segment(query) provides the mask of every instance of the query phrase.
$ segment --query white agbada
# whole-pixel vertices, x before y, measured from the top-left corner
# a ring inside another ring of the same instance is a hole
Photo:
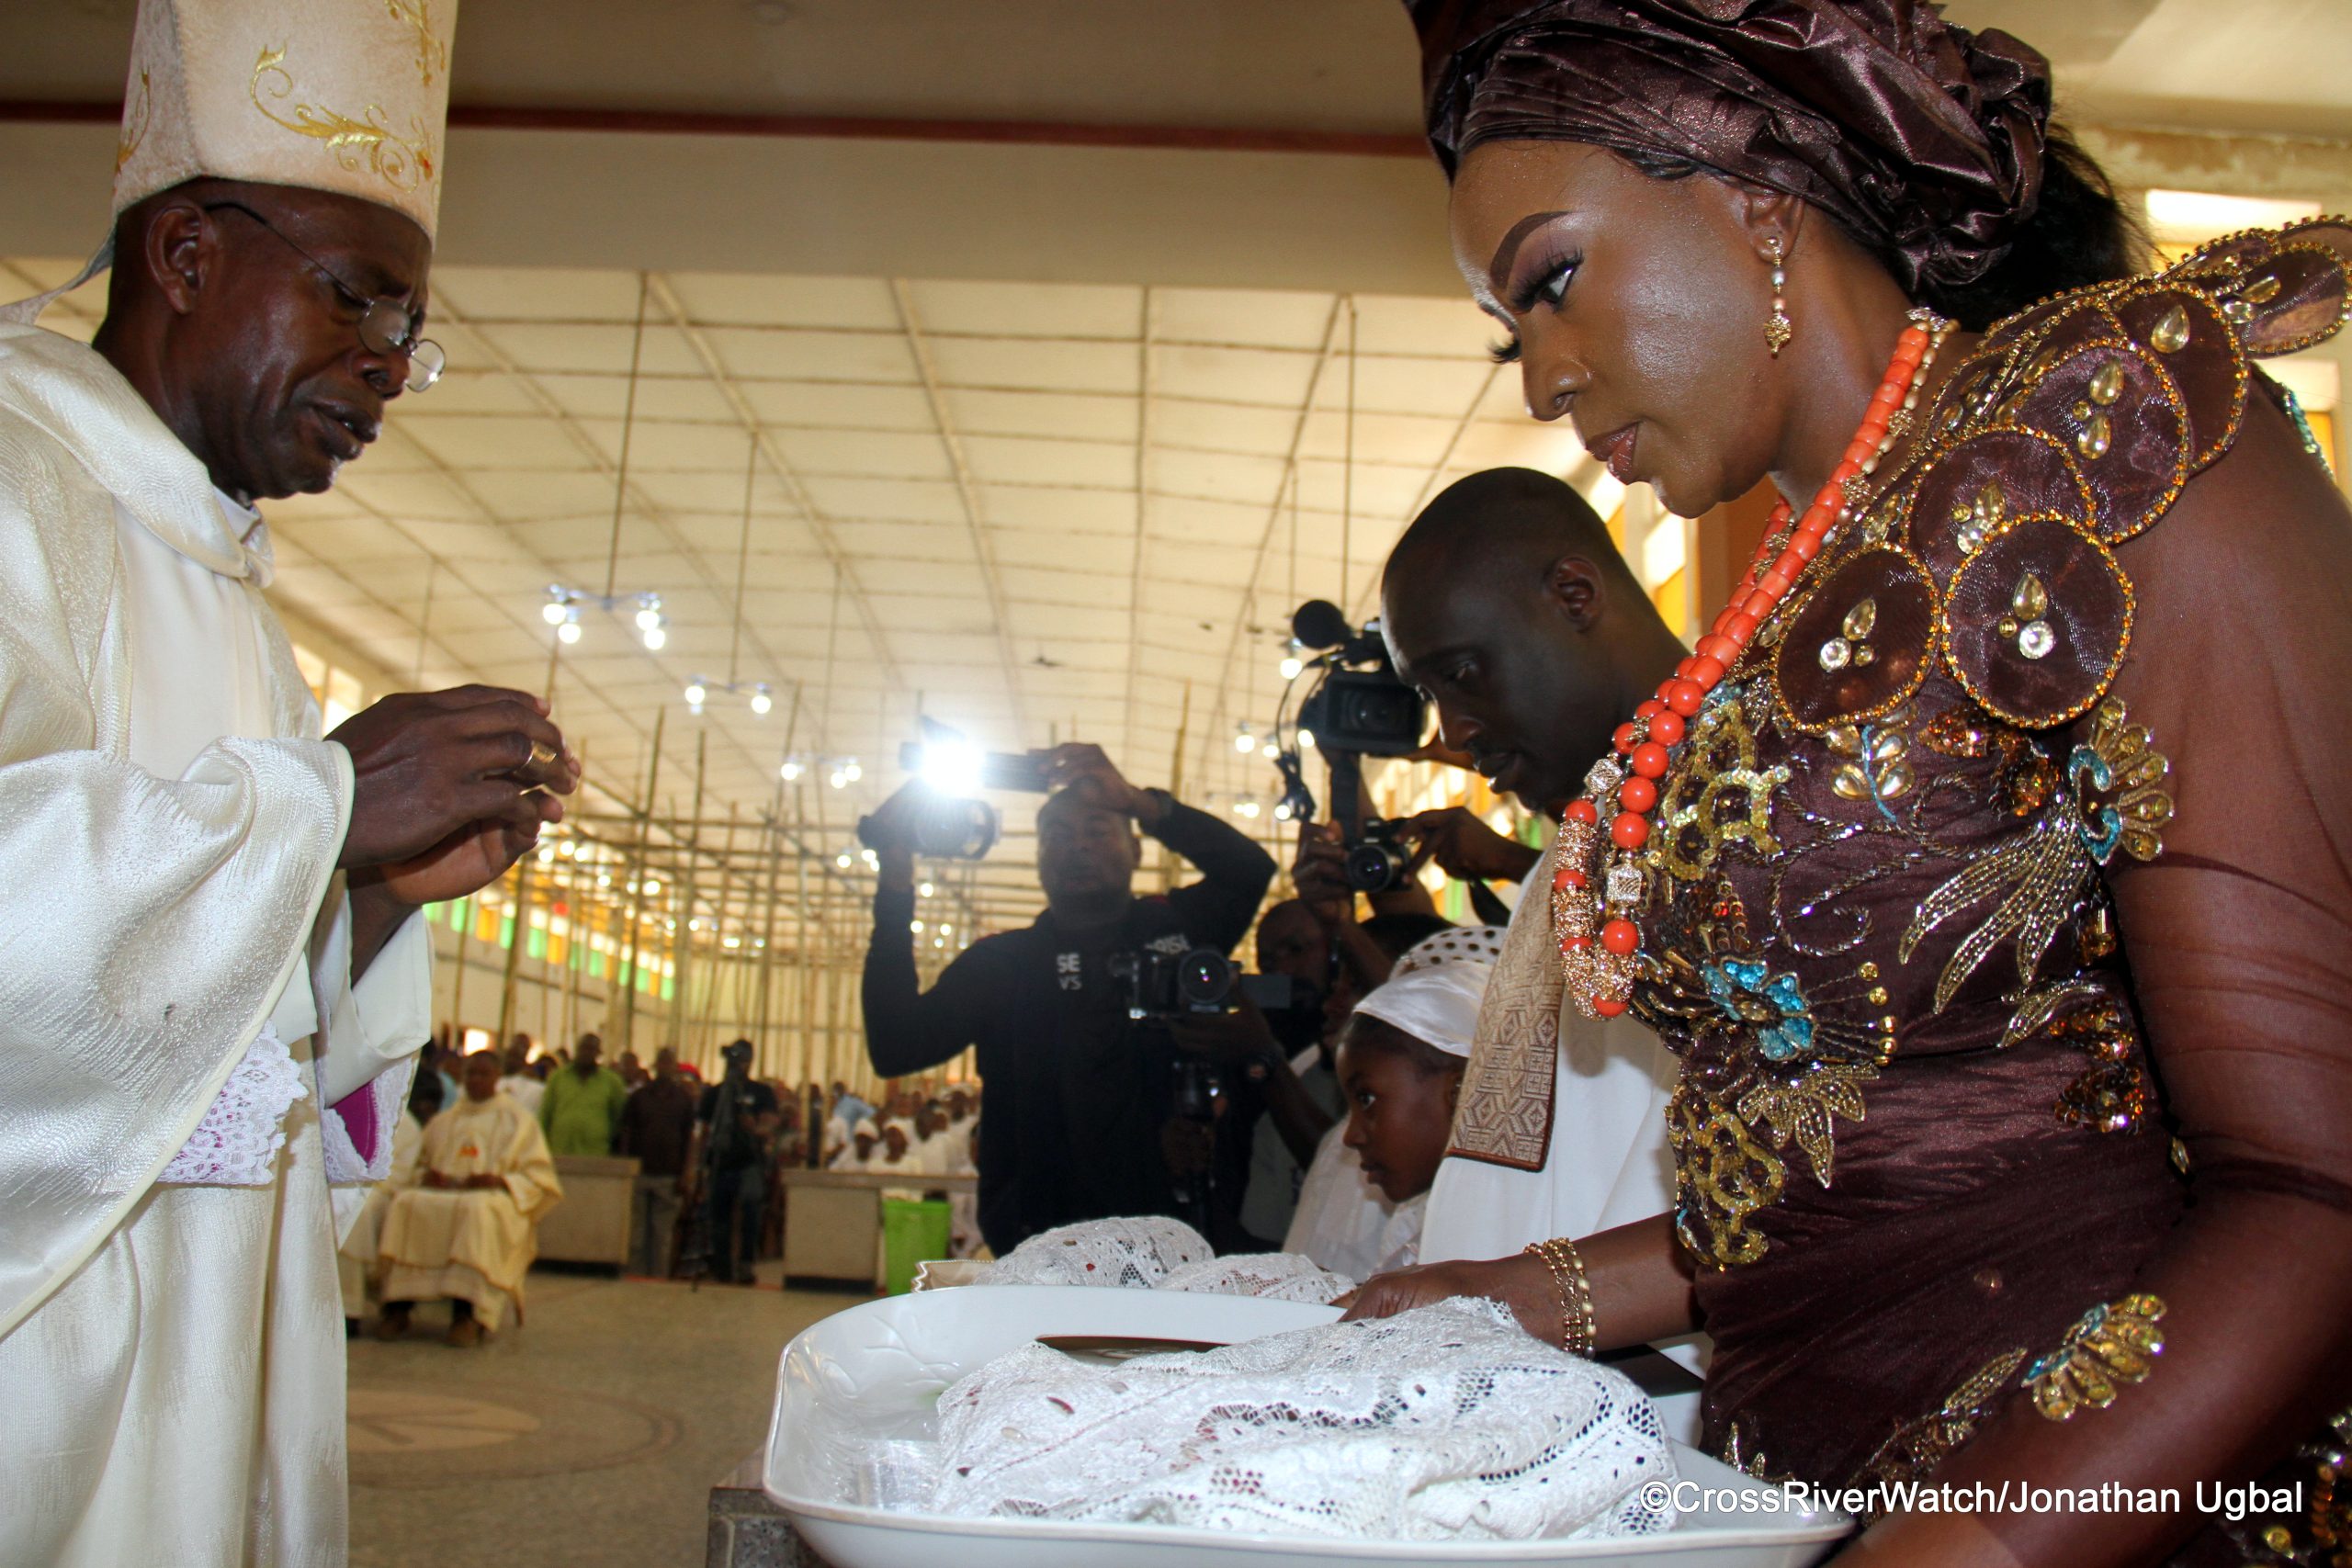
[[[1679,1064],[1651,1032],[1626,1017],[1588,1020],[1565,999],[1558,1010],[1559,1044],[1548,1150],[1541,1169],[1522,1169],[1451,1155],[1442,1162],[1430,1199],[1420,1247],[1421,1262],[1500,1258],[1516,1253],[1532,1241],[1583,1235],[1671,1211],[1676,1191],[1664,1110],[1676,1082]],[[1522,886],[1510,928],[1516,932],[1526,919],[1549,927],[1550,856],[1545,854]],[[1544,961],[1555,962],[1547,941],[1536,947]],[[1502,964],[1515,962],[1508,938]]]
[[[430,947],[422,921],[406,922],[356,987],[349,980],[350,912],[336,869],[352,790],[348,753],[319,739],[319,715],[262,592],[272,568],[266,527],[214,491],[203,468],[112,367],[87,347],[38,328],[0,320],[0,853],[10,872],[0,916],[0,1562],[15,1564],[341,1564],[345,1557],[345,1377],[334,1216],[382,1176],[416,1050],[430,1032]]]
[[[509,1307],[521,1310],[526,1272],[536,1257],[537,1221],[561,1200],[562,1190],[539,1122],[503,1091],[479,1102],[466,1096],[436,1115],[425,1130],[419,1171],[437,1173],[458,1184],[476,1175],[497,1175],[502,1185],[487,1189],[412,1187],[396,1194],[384,1218],[379,1245],[385,1302],[460,1299],[469,1302],[484,1329],[498,1330]]]

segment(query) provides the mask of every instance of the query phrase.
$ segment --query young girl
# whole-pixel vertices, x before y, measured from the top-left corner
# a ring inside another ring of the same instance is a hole
[[[1492,927],[1450,930],[1421,942],[1400,958],[1389,979],[1359,1003],[1341,1037],[1337,1068],[1349,1112],[1342,1141],[1359,1156],[1363,1176],[1397,1206],[1379,1238],[1379,1272],[1416,1263],[1427,1197],[1445,1152],[1481,1001],[1500,949],[1502,931]]]

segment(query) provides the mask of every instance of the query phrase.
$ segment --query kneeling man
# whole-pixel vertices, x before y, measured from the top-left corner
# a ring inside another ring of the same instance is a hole
[[[466,1058],[460,1103],[439,1113],[425,1130],[420,1186],[397,1193],[382,1224],[381,1258],[386,1269],[379,1337],[394,1339],[406,1332],[414,1302],[447,1298],[454,1303],[448,1343],[470,1347],[502,1325],[509,1304],[521,1309],[524,1276],[536,1254],[537,1223],[563,1195],[537,1120],[499,1089],[500,1063],[496,1052],[485,1050]]]

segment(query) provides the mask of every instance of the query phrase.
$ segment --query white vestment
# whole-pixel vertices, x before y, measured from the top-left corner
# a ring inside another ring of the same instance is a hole
[[[430,1021],[430,946],[422,920],[406,921],[356,987],[349,980],[351,915],[336,869],[353,788],[348,753],[318,739],[319,714],[261,591],[271,575],[268,537],[257,516],[218,495],[202,466],[101,356],[58,333],[0,321],[0,853],[9,878],[0,908],[0,1563],[340,1565],[346,1552],[343,1337],[334,1259],[338,1224],[389,1162],[390,1132]]]
[[[338,1251],[338,1274],[345,1317],[356,1319],[366,1315],[368,1285],[379,1278],[379,1257],[382,1221],[395,1194],[417,1183],[424,1131],[413,1110],[404,1108],[393,1131],[390,1168],[386,1179],[369,1190]]]
[[[479,1102],[467,1097],[439,1113],[426,1128],[420,1168],[459,1183],[475,1175],[496,1175],[502,1185],[486,1189],[412,1187],[396,1194],[383,1221],[379,1254],[385,1271],[381,1293],[385,1302],[460,1299],[469,1302],[485,1330],[499,1329],[509,1305],[521,1308],[525,1276],[536,1254],[537,1222],[563,1194],[538,1121],[503,1092]]]

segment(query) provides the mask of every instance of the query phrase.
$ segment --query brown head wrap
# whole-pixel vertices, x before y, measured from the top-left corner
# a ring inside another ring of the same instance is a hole
[[[1420,36],[1428,137],[1450,177],[1461,154],[1480,141],[1502,139],[1564,140],[1691,162],[1807,200],[1885,259],[1915,298],[1925,285],[1956,287],[1978,280],[1998,261],[2040,196],[2050,97],[2049,66],[2038,52],[2000,30],[1975,34],[1947,23],[1923,0],[1406,0]]]

